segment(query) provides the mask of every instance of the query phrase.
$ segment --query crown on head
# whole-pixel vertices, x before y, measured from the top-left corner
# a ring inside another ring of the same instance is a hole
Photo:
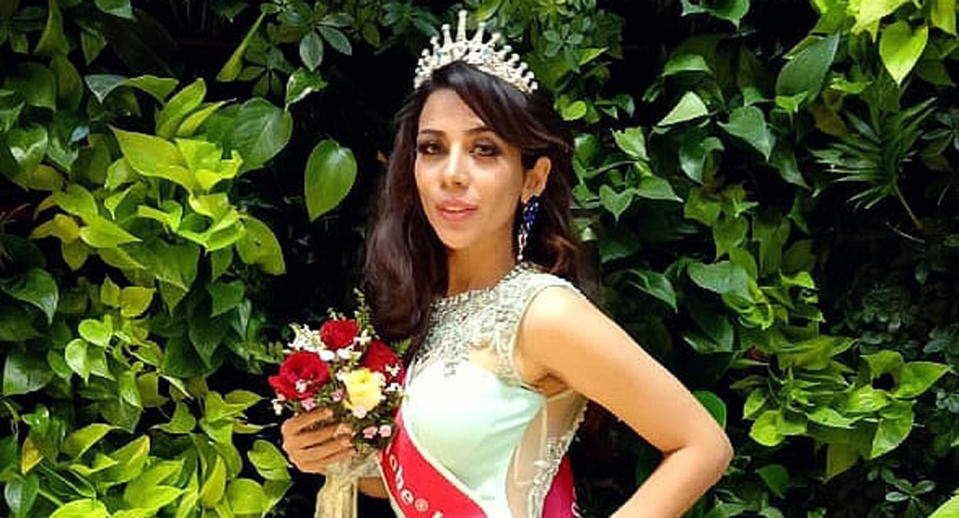
[[[424,48],[418,63],[414,79],[414,88],[418,88],[421,84],[430,79],[434,71],[454,61],[462,61],[474,66],[483,71],[503,79],[525,93],[531,93],[536,90],[537,84],[532,71],[527,71],[527,64],[520,61],[520,56],[514,52],[507,60],[507,55],[513,49],[507,44],[500,50],[496,50],[494,45],[501,37],[500,32],[494,32],[488,42],[483,41],[485,22],[477,23],[477,31],[471,39],[467,39],[466,34],[467,11],[460,10],[457,31],[455,40],[451,38],[449,23],[441,26],[445,42],[440,46],[438,35],[431,38],[432,52]]]

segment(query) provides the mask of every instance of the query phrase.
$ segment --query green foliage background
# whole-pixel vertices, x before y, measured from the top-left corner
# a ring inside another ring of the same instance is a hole
[[[349,307],[370,193],[391,144],[391,118],[410,87],[417,53],[461,5],[505,33],[556,100],[556,109],[577,129],[575,212],[577,229],[601,266],[604,297],[618,323],[685,382],[728,431],[737,454],[725,477],[688,513],[692,517],[959,516],[954,474],[959,467],[959,302],[956,162],[958,137],[956,0],[697,0],[598,3],[593,0],[476,0],[443,5],[396,1],[229,0],[130,4],[130,0],[0,0],[0,353],[3,362],[0,443],[1,512],[14,517],[291,516],[309,506],[316,479],[300,475],[295,485],[278,444],[265,379],[279,359],[287,322],[320,320],[328,307]],[[585,516],[607,516],[654,470],[659,454],[622,424],[597,412],[574,447],[574,465]]]

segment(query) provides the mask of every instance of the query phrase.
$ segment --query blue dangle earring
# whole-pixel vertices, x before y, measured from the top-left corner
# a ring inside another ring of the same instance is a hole
[[[517,239],[518,245],[517,262],[523,262],[523,255],[527,242],[529,234],[534,222],[539,205],[539,195],[534,195],[526,202],[523,208],[523,218],[520,227]]]

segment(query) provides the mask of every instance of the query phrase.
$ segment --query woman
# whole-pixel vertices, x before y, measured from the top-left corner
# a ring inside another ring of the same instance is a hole
[[[681,383],[649,355],[575,286],[583,276],[577,239],[570,228],[571,139],[525,66],[492,47],[499,35],[483,43],[481,24],[474,39],[465,38],[465,12],[461,12],[458,35],[454,41],[445,25],[443,46],[434,37],[432,53],[424,51],[414,84],[416,88],[398,116],[397,132],[384,186],[367,238],[365,272],[368,297],[379,333],[387,338],[414,336],[397,437],[379,458],[381,477],[361,479],[360,491],[389,499],[398,516],[573,517],[571,476],[564,455],[589,399],[605,407],[663,453],[663,461],[614,517],[679,517],[722,475],[733,454],[725,433]],[[287,420],[283,427],[284,449],[301,471],[321,472],[331,462],[353,455],[345,428],[324,421],[331,415],[324,409]]]

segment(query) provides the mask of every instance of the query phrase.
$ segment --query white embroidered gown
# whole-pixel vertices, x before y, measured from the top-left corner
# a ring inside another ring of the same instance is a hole
[[[571,282],[542,270],[531,262],[525,261],[518,264],[493,286],[471,290],[435,300],[427,334],[408,371],[403,413],[408,430],[423,451],[449,479],[481,506],[489,518],[541,518],[544,500],[561,461],[583,417],[587,400],[572,389],[547,397],[522,381],[514,362],[514,353],[520,321],[533,298],[548,286],[560,286],[584,296]]]

